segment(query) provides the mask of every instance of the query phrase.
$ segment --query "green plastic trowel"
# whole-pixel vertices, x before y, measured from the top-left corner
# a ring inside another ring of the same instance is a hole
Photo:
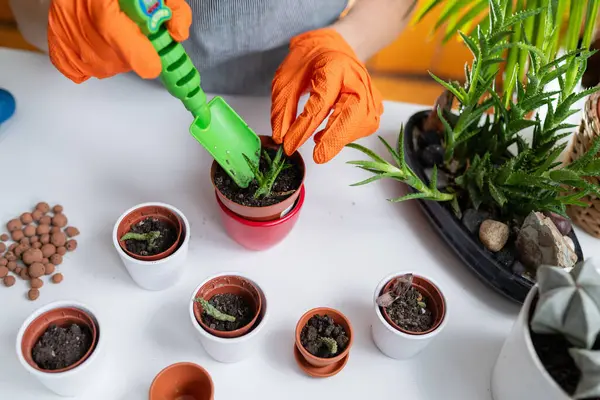
[[[182,101],[195,118],[189,132],[214,158],[240,187],[246,188],[253,179],[254,175],[243,155],[247,156],[252,163],[258,166],[261,147],[260,139],[248,126],[240,116],[220,97],[215,97],[208,103],[204,92],[200,86],[200,75],[182,45],[173,40],[164,23],[172,17],[172,11],[165,6],[163,0],[119,0],[121,10],[140,27],[141,31],[147,36],[160,56],[163,68],[160,78],[164,85],[171,94]]]

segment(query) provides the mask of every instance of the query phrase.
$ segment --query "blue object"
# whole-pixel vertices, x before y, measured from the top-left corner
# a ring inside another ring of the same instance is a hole
[[[0,124],[8,120],[14,113],[16,108],[16,104],[15,99],[7,90],[0,89]]]

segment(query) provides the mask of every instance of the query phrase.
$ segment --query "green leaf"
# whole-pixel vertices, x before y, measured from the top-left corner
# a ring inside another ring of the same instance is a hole
[[[349,185],[354,187],[357,186],[362,186],[381,179],[386,177],[390,177],[393,175],[386,173],[377,173],[377,174],[369,178],[359,182]]]
[[[466,97],[467,95],[463,88],[461,88],[458,84],[454,84],[448,83],[441,79],[431,72],[429,72],[430,76],[438,83],[453,94],[459,102],[464,103],[466,102]]]
[[[413,193],[393,199],[389,199],[390,202],[399,203],[397,202],[402,202],[415,199],[425,199],[429,200],[432,199],[432,198],[429,193]]]
[[[438,6],[443,3],[443,0],[428,0],[419,10],[415,15],[413,20],[413,24],[420,22],[421,22],[424,17],[430,14],[430,12]]]
[[[597,157],[600,157],[599,153],[600,151],[600,137],[597,137],[592,143],[592,144],[586,153],[576,160],[572,162],[569,168],[575,170],[579,169],[584,168],[590,163]]]
[[[581,187],[583,180],[579,176],[578,174],[568,169],[563,168],[563,169],[554,170],[549,172],[549,177],[553,180],[557,182],[566,184],[571,185],[577,187]]]
[[[510,17],[505,20],[503,25],[499,30],[506,30],[520,22],[525,20],[531,17],[540,14],[545,10],[542,8],[536,8],[538,9],[533,9],[521,11],[514,14]]]
[[[585,176],[593,176],[595,177],[600,176],[600,158],[595,160],[594,160],[587,164],[582,170],[582,174]]]
[[[403,168],[403,160],[389,144],[380,136],[378,136],[379,139],[384,145],[393,158],[399,168]],[[401,132],[400,136],[403,136]]]
[[[371,161],[348,161],[347,164],[354,165],[367,168],[374,170],[383,172],[392,173],[398,170],[398,169],[388,163],[384,163]]]
[[[387,161],[375,153],[371,150],[361,145],[354,143],[350,143],[345,146],[359,151],[360,151],[374,160],[380,163],[387,163]]]
[[[508,200],[507,199],[500,189],[495,186],[492,182],[488,183],[490,193],[491,195],[494,199],[500,206],[500,207],[504,207]]]
[[[434,165],[431,178],[430,181],[430,187],[432,191],[437,191],[437,190],[438,170],[436,165]]]
[[[449,24],[446,34],[444,35],[443,42],[447,42],[456,32],[461,30],[464,26],[477,17],[487,8],[486,1],[480,1],[477,3],[466,12],[454,23]]]
[[[463,32],[459,31],[459,34],[465,43],[472,53],[476,58],[481,56],[481,52],[479,47],[477,43],[470,37],[464,34]]]

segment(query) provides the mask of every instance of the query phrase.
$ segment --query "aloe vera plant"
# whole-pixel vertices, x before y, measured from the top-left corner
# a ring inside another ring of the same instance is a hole
[[[120,240],[122,241],[131,240],[142,241],[147,242],[148,250],[151,251],[156,248],[156,241],[161,235],[161,231],[152,231],[147,233],[139,233],[129,232],[122,236]]]
[[[600,397],[600,350],[593,348],[600,337],[600,273],[591,260],[578,263],[569,273],[560,267],[544,266],[540,267],[537,272],[539,299],[530,323],[532,331],[539,334],[556,334],[561,335],[574,346],[568,350],[582,374],[582,376],[574,395],[574,399],[584,399]]]
[[[283,146],[280,146],[277,151],[274,158],[272,160],[267,151],[263,149],[262,158],[265,160],[267,167],[265,172],[261,171],[260,166],[252,162],[245,154],[243,155],[248,165],[252,171],[258,186],[253,198],[268,197],[272,195],[283,196],[291,193],[272,193],[273,186],[282,171],[293,166],[288,163],[283,153]]]
[[[325,345],[328,349],[330,355],[334,355],[337,353],[338,349],[338,345],[335,339],[328,337],[320,337],[319,339],[321,343]]]
[[[229,322],[235,322],[236,318],[233,316],[227,314],[220,311],[206,300],[200,297],[195,299],[196,302],[200,303],[204,312],[208,315],[220,321]]]

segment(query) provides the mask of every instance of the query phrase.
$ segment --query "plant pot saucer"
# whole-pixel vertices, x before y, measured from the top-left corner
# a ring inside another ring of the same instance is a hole
[[[294,343],[294,357],[298,365],[304,372],[310,376],[317,378],[324,378],[331,377],[339,373],[346,365],[349,359],[349,354],[338,362],[324,367],[315,367],[308,363],[302,356],[297,346]]]

